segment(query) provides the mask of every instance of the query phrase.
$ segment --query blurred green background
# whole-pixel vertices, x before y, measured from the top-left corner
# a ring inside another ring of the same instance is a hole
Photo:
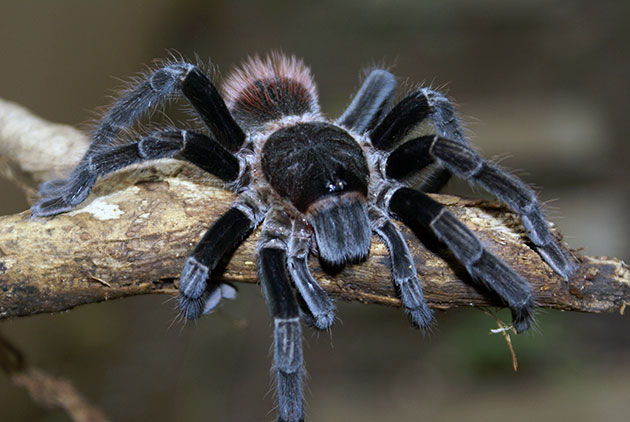
[[[20,103],[49,120],[83,126],[121,83],[114,79],[136,74],[169,49],[210,59],[225,74],[248,55],[279,48],[302,57],[313,69],[320,91],[322,109],[332,117],[339,115],[358,86],[359,69],[373,63],[395,64],[392,70],[404,80],[443,86],[455,101],[475,143],[486,157],[497,157],[539,190],[549,216],[560,226],[571,246],[592,254],[630,259],[629,189],[630,129],[627,106],[630,90],[630,1],[549,1],[392,1],[356,0],[307,2],[285,1],[42,1],[4,2],[0,8],[0,97]],[[305,359],[308,372],[307,411],[310,421],[434,421],[627,420],[630,408],[630,324],[627,316],[571,314],[540,310],[537,329],[513,339],[520,366],[517,373],[512,372],[510,355],[502,336],[488,334],[495,322],[478,310],[464,309],[437,313],[437,327],[427,336],[410,329],[399,309],[338,302],[338,321],[330,334],[305,331]],[[0,330],[22,349],[31,363],[70,380],[114,421],[272,421],[274,400],[269,376],[271,329],[263,299],[257,286],[240,286],[239,300],[225,303],[215,314],[183,327],[175,322],[175,303],[162,297],[139,297],[79,308],[70,312],[1,322]],[[69,421],[63,410],[42,410],[4,376],[0,376],[0,421]],[[9,183],[0,180],[2,215],[27,209],[23,195]],[[449,191],[474,196],[464,183],[454,183]]]

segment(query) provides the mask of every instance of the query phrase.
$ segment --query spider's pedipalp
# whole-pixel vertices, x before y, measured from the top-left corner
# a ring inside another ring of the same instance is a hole
[[[320,330],[325,330],[330,328],[334,321],[334,305],[328,294],[324,291],[316,280],[312,276],[308,266],[308,257],[310,248],[311,236],[306,234],[305,223],[300,220],[296,220],[293,225],[293,229],[289,246],[287,264],[289,272],[302,300],[299,304],[306,308],[303,312],[303,318],[309,324]]]
[[[307,307],[309,315],[312,319],[309,323],[319,330],[326,330],[330,328],[334,321],[334,304],[328,295],[312,276],[308,267],[307,255],[298,257],[289,257],[288,264],[289,271],[297,289],[304,302]]]
[[[379,236],[388,249],[391,263],[391,268],[394,282],[399,292],[403,306],[413,326],[417,328],[425,328],[429,327],[433,319],[433,313],[424,299],[423,291],[417,276],[417,272],[414,264],[407,244],[401,233],[392,223],[387,216],[373,207],[370,210],[370,216],[374,232]]]
[[[231,208],[224,214],[209,228],[186,261],[179,280],[180,302],[180,307],[185,317],[189,319],[195,319],[207,312],[214,306],[209,306],[210,302],[218,303],[217,296],[212,294],[220,288],[220,283],[210,278],[210,275],[222,257],[239,244],[251,230],[255,227],[256,223],[251,221],[244,213],[236,208]]]
[[[445,245],[464,266],[473,279],[481,284],[488,290],[497,294],[500,298],[511,310],[513,315],[515,328],[520,332],[526,330],[531,322],[531,310],[534,305],[531,286],[517,274],[506,264],[484,249],[482,244],[472,232],[443,206],[424,193],[408,188],[402,187],[395,191],[389,203],[390,210],[407,225],[412,228],[419,227],[429,230]]]
[[[370,72],[370,73],[353,99],[351,103],[344,112],[337,120],[337,124],[360,134],[366,131],[371,130],[378,121],[382,114],[384,109],[392,100],[396,86],[396,78],[388,71],[381,69],[376,69]]]

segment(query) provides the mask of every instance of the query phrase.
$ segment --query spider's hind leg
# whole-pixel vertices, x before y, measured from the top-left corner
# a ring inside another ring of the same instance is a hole
[[[532,317],[531,313],[534,305],[532,290],[530,284],[523,279],[509,266],[485,249],[477,237],[460,221],[443,206],[424,193],[408,188],[403,187],[397,189],[391,196],[389,203],[390,210],[408,226],[427,229],[435,235],[453,254],[464,266],[474,281],[479,283],[490,291],[496,293],[499,297],[510,309],[512,313],[514,327],[518,333],[524,331],[530,327]]]
[[[351,103],[344,112],[337,120],[337,124],[353,130],[359,134],[372,129],[377,124],[383,113],[383,111],[391,101],[393,97],[396,85],[396,80],[394,76],[386,70],[378,69],[374,69],[370,73],[353,99]]]

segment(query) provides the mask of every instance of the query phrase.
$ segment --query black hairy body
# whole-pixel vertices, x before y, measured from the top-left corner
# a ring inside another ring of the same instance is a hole
[[[34,217],[50,216],[70,210],[85,200],[97,178],[135,163],[162,158],[182,159],[223,180],[236,196],[231,208],[211,225],[185,262],[179,281],[181,313],[191,320],[211,311],[223,297],[234,297],[234,288],[211,276],[220,260],[262,223],[262,234],[258,246],[259,280],[273,320],[274,338],[274,368],[277,376],[278,420],[286,422],[303,421],[302,392],[302,321],[318,329],[327,330],[334,321],[334,304],[310,273],[306,259],[315,252],[326,267],[337,268],[366,259],[374,233],[389,249],[393,280],[412,326],[422,328],[430,326],[434,315],[426,303],[409,248],[391,219],[399,219],[418,233],[427,232],[448,248],[471,276],[470,280],[500,299],[512,311],[514,327],[519,333],[529,328],[534,301],[530,284],[486,249],[472,232],[425,192],[439,191],[453,174],[488,190],[520,215],[534,247],[557,273],[566,279],[574,268],[552,238],[534,192],[518,179],[482,157],[469,146],[450,101],[431,88],[417,88],[392,107],[397,79],[386,70],[373,69],[342,116],[335,120],[326,119],[319,111],[316,89],[309,71],[297,58],[273,54],[265,59],[252,58],[226,80],[222,96],[200,67],[181,61],[168,63],[148,75],[121,97],[102,118],[87,153],[66,179],[49,181],[40,186],[41,200],[31,208]],[[133,142],[121,142],[121,132],[135,125],[144,113],[174,96],[184,96],[208,130],[194,131],[179,129],[158,130]],[[424,170],[428,175],[419,187],[410,186],[415,174]]]

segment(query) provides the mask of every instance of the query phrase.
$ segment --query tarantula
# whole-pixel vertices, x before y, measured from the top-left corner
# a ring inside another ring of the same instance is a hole
[[[212,310],[222,297],[233,295],[233,289],[210,276],[221,258],[232,250],[262,222],[262,235],[257,247],[259,280],[274,323],[273,363],[276,373],[279,421],[303,421],[302,394],[302,340],[300,319],[319,329],[328,329],[334,321],[334,304],[309,271],[307,257],[316,252],[323,265],[334,268],[364,260],[368,256],[372,233],[376,233],[389,250],[393,280],[413,327],[428,327],[434,315],[426,304],[408,246],[391,219],[432,234],[462,263],[474,282],[496,295],[511,309],[515,329],[520,333],[529,327],[534,303],[531,286],[507,265],[485,249],[472,232],[443,206],[425,193],[439,191],[453,174],[490,192],[520,215],[531,241],[546,262],[566,280],[574,268],[550,234],[534,192],[520,180],[479,155],[467,142],[451,103],[440,93],[425,86],[414,90],[392,106],[397,79],[385,69],[372,69],[342,116],[332,121],[320,114],[316,89],[310,71],[301,60],[275,53],[264,58],[252,57],[226,79],[222,97],[208,76],[198,66],[179,60],[171,61],[146,76],[118,100],[103,117],[82,160],[66,179],[49,181],[40,186],[41,201],[32,206],[33,217],[50,216],[69,210],[84,201],[98,177],[136,163],[163,158],[185,160],[223,180],[236,196],[231,208],[212,224],[185,262],[179,281],[179,305],[184,316],[192,320]],[[160,130],[131,143],[120,140],[121,131],[134,125],[144,113],[176,95],[184,95],[208,131]],[[424,169],[429,175],[417,189],[410,186],[411,176]]]

